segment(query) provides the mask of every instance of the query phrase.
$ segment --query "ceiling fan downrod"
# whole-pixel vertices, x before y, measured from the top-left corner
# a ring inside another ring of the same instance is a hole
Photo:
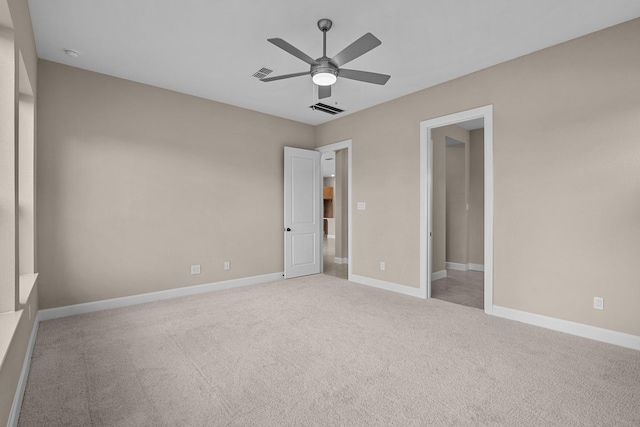
[[[323,58],[327,57],[326,56],[326,33],[330,30],[332,26],[332,22],[330,19],[324,18],[325,19],[320,19],[317,24],[319,29],[322,31],[323,35]]]

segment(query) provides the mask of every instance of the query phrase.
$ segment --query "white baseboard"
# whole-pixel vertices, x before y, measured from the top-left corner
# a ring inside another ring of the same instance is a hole
[[[80,314],[108,309],[117,308],[149,302],[196,294],[213,291],[239,287],[283,279],[283,272],[278,272],[264,275],[235,279],[224,281],[154,292],[111,299],[42,310],[39,311],[39,320],[43,321]]]
[[[327,234],[327,238],[330,239],[335,239],[336,237],[336,236],[331,234]]]
[[[446,269],[447,269],[463,271],[468,271],[468,264],[455,263],[451,262],[447,262],[445,263]]]
[[[339,264],[348,264],[348,258],[344,258],[334,257],[334,263]]]
[[[448,277],[447,276],[447,272],[446,270],[447,269],[436,272],[433,272],[431,278],[432,282],[433,281]]]
[[[11,410],[7,427],[16,427],[18,423],[20,412],[25,390],[29,372],[31,359],[34,346],[36,340],[39,322],[39,316],[36,314],[35,320],[26,352],[21,373],[11,409]]]
[[[351,274],[349,280],[357,283],[402,294],[422,298],[426,298],[424,291],[419,288],[416,288],[398,284],[396,283],[384,281],[377,279]]]
[[[467,271],[471,270],[476,271],[484,271],[484,265],[480,264],[471,263],[465,264],[459,263],[447,262],[445,263],[446,269],[447,269],[463,271]]]
[[[529,324],[590,339],[633,349],[640,350],[640,336],[633,335],[601,328],[584,324],[545,316],[513,309],[494,305],[492,314],[495,316],[518,321]]]
[[[469,263],[468,266],[468,270],[470,270],[484,272],[484,265],[482,264]]]

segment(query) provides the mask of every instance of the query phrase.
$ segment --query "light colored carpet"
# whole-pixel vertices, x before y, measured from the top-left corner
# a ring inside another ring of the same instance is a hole
[[[355,284],[333,277],[318,275],[41,322],[19,422],[21,426],[198,426],[221,425],[379,425],[640,426],[640,352],[485,315],[480,310],[436,300],[422,300]]]

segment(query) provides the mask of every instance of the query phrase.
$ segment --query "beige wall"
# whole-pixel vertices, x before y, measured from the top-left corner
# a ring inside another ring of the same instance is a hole
[[[447,231],[450,226],[446,220],[451,213],[451,209],[447,211],[447,185],[451,184],[447,181],[447,174],[451,172],[447,167],[447,163],[451,160],[447,155],[446,138],[449,137],[461,142],[467,143],[470,139],[469,131],[457,125],[450,125],[432,129],[431,135],[433,142],[433,168],[432,172],[433,182],[433,193],[432,197],[433,211],[432,228],[433,232],[432,249],[432,272],[440,272],[446,269],[445,262],[462,262],[448,259],[446,254],[453,249],[448,248]],[[466,240],[459,242],[454,237],[454,252],[461,252]],[[466,197],[466,181],[463,176],[461,192],[462,197]],[[455,216],[457,220],[462,215],[466,215],[466,211],[458,210]],[[465,153],[463,155],[461,168],[465,167]],[[456,230],[460,235],[460,224],[456,224]]]
[[[447,127],[433,128],[431,134],[433,143],[432,158],[432,211],[433,215],[432,220],[432,272],[443,272],[446,268],[446,178],[446,131]]]
[[[281,272],[283,268],[283,149],[284,145],[310,149],[314,148],[314,128],[310,126],[231,106],[41,60],[39,64],[38,140],[38,244],[41,308],[49,308],[231,279]],[[190,275],[191,264],[201,264],[201,275]],[[230,261],[230,271],[223,270],[223,261]]]
[[[336,151],[336,173],[334,199],[334,215],[336,219],[336,230],[335,253],[335,257],[344,258],[348,258],[348,153],[346,149]]]
[[[457,125],[451,125],[432,129],[433,151],[433,246],[432,272],[439,272],[445,269],[445,261],[463,264],[484,264],[484,129],[469,131]],[[447,137],[463,143],[458,145],[446,146]],[[467,202],[470,206],[467,212]]]
[[[469,190],[469,149],[470,135],[468,130],[456,125],[443,127],[445,136],[462,143],[461,145],[446,146],[445,152],[446,174],[446,261],[455,263],[468,264],[468,215],[467,206]]]
[[[469,194],[468,199],[469,203],[468,222],[469,235],[468,236],[469,245],[468,262],[472,264],[484,265],[484,129],[478,129],[470,131],[470,142],[469,147],[470,151],[469,186]]]
[[[354,274],[419,287],[419,122],[488,104],[494,105],[494,303],[501,306],[640,335],[640,314],[636,304],[640,299],[640,274],[635,267],[640,250],[640,159],[637,142],[640,137],[640,79],[636,78],[640,67],[640,49],[636,48],[640,33],[640,18],[563,44],[558,45],[318,126],[315,133],[317,146],[348,139],[353,140],[353,202],[367,201],[367,211],[354,210],[352,267]],[[605,311],[593,310],[593,296],[605,297]],[[379,271],[378,261],[386,260],[386,272]],[[387,231],[380,224],[397,224]]]
[[[468,249],[469,245],[468,232],[467,191],[468,175],[468,170],[466,162],[468,147],[468,142],[462,142],[464,143],[446,146],[446,262],[464,264],[468,264]]]

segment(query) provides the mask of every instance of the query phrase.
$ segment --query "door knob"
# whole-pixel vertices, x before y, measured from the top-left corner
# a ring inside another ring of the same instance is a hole
[[[288,232],[292,230],[290,228],[286,228],[287,233]]]

